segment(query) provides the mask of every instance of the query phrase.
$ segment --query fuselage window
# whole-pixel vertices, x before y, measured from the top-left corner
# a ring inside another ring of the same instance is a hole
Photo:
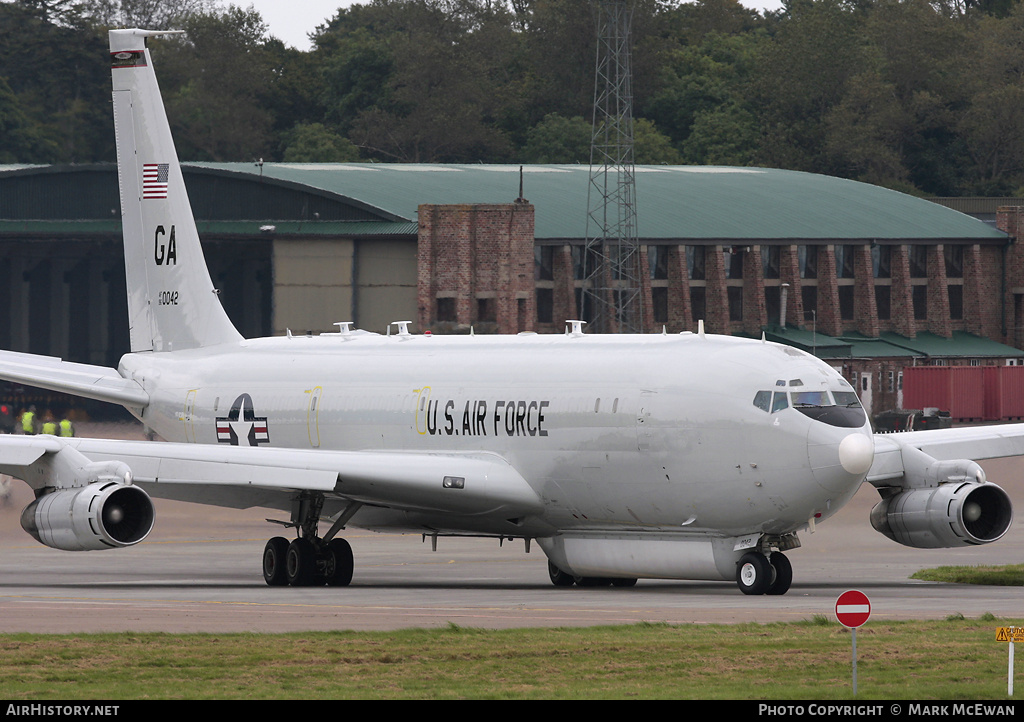
[[[774,395],[772,407],[772,413],[774,413],[787,408],[789,406],[787,393],[783,392],[775,392]]]
[[[771,399],[772,393],[769,391],[758,391],[755,396],[753,403],[754,406],[766,412],[769,412],[771,405]]]

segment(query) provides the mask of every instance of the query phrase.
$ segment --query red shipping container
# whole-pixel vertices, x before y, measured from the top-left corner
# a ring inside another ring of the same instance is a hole
[[[933,407],[948,412],[953,420],[1003,420],[1024,418],[1024,366],[924,366],[926,367],[904,367],[903,408],[908,409],[922,409]]]
[[[1001,410],[998,419],[1015,419],[1024,418],[1024,366],[1000,366],[995,368],[999,369],[999,374],[1001,381],[1000,387]]]
[[[903,405],[905,409],[922,409],[934,407],[942,411],[948,411],[952,420],[985,419],[985,383],[983,367],[961,366],[929,366],[927,367],[908,367],[904,369],[904,382]]]

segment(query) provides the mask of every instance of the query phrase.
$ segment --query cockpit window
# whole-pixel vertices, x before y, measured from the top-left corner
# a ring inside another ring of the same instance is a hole
[[[833,395],[838,406],[843,406],[851,408],[857,408],[861,406],[859,399],[856,393],[851,391],[834,391]]]
[[[810,418],[835,427],[852,428],[860,428],[867,420],[863,409],[860,405],[855,393],[836,391],[831,394],[823,390],[792,392],[793,406],[799,411]]]
[[[865,413],[855,392],[851,391],[833,391],[821,390],[815,391],[795,390],[790,392],[761,390],[755,393],[753,404],[756,408],[775,414],[792,406],[806,416],[820,422],[833,426],[849,428],[860,428],[866,421]]]
[[[794,407],[809,406],[825,406],[832,405],[832,402],[826,391],[794,391],[792,394],[792,402]]]

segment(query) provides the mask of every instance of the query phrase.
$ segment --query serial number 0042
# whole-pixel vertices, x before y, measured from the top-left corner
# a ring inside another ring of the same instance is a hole
[[[158,294],[158,305],[165,306],[174,305],[178,305],[178,298],[179,294],[178,291],[163,291]]]

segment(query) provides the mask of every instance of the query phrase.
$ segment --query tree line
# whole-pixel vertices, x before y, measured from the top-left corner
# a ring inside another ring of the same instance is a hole
[[[81,163],[114,160],[106,31],[111,27],[179,28],[187,34],[149,40],[181,159],[195,161],[589,163],[596,45],[595,0],[370,0],[338,11],[314,31],[311,51],[295,50],[272,36],[256,10],[201,0],[7,0],[0,3],[0,163]],[[921,195],[1024,195],[1024,2],[1020,0],[787,0],[781,11],[760,13],[731,0],[631,0],[635,162],[779,167],[846,177]]]

